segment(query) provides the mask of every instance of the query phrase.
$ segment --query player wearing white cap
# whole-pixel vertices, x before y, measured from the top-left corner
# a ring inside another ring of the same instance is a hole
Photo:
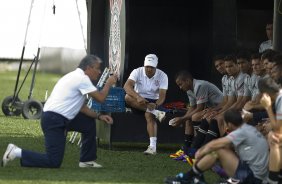
[[[145,118],[147,122],[147,131],[149,135],[150,139],[150,144],[144,154],[154,155],[156,154],[157,136],[157,127],[156,118],[160,121],[164,118],[165,112],[156,109],[164,103],[166,96],[166,92],[168,88],[168,77],[164,72],[157,68],[158,60],[157,56],[154,54],[150,54],[145,57],[144,66],[134,69],[131,73],[129,77],[124,86],[126,93],[125,100],[127,104],[131,107],[145,112]]]

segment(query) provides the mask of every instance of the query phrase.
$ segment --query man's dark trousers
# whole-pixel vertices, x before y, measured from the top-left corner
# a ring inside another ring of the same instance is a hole
[[[52,112],[43,112],[41,120],[41,127],[44,134],[45,141],[45,145],[46,153],[38,153],[31,151],[22,149],[21,166],[28,167],[56,168],[60,167],[63,159],[65,148],[66,141],[67,131],[76,131],[82,133],[82,145],[80,153],[80,162],[83,162],[96,160],[96,126],[95,119],[87,116],[81,113],[78,114],[74,119],[70,121],[66,118],[59,114]]]

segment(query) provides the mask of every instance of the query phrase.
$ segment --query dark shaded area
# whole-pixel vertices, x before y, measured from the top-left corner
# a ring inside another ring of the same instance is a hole
[[[190,70],[196,78],[201,78],[208,75],[210,66],[208,55],[204,53],[210,52],[211,36],[211,9],[209,8],[211,5],[211,1],[206,1],[207,3],[178,0],[173,1],[167,0],[159,1],[140,0],[136,1],[128,1],[126,10],[127,27],[126,53],[128,54],[124,76],[127,78],[133,69],[142,66],[146,55],[150,53],[154,53],[158,56],[159,60],[158,68],[166,72],[169,78],[169,88],[167,97],[167,101],[170,101],[187,98],[184,94],[179,91],[174,81],[174,77],[175,73],[182,69]]]
[[[221,88],[221,77],[215,69],[213,65],[212,58],[219,54],[233,54],[242,49],[254,52],[258,52],[259,44],[267,39],[265,28],[266,22],[273,17],[274,0],[205,0],[199,1],[177,0],[124,0],[125,5],[126,17],[125,61],[123,77],[124,81],[117,85],[122,87],[132,70],[143,65],[144,59],[147,54],[153,53],[157,55],[159,59],[159,63],[158,68],[166,72],[169,78],[169,88],[167,94],[166,102],[179,101],[188,102],[187,96],[184,92],[180,91],[175,83],[174,76],[180,70],[187,70],[191,72],[195,79],[200,79],[207,80],[215,84]],[[89,36],[89,53],[97,54],[107,61],[108,55],[109,6],[108,1],[102,0],[92,0],[91,9],[91,16]],[[146,125],[144,117],[132,114],[130,115],[124,114],[114,116],[116,124],[112,126],[112,141],[135,141],[148,140],[148,136],[146,132]],[[181,142],[183,136],[183,132],[168,126],[165,122],[158,127],[158,141],[163,142]]]
[[[244,49],[254,52],[258,50],[259,44],[266,39],[265,28],[265,23],[273,14],[273,0],[208,0],[198,1],[176,0],[125,0],[126,10],[126,34],[125,67],[123,78],[125,82],[130,73],[133,69],[143,65],[144,57],[150,53],[155,53],[159,58],[159,68],[167,73],[169,77],[169,88],[167,98],[167,102],[180,100],[185,101],[187,100],[185,93],[180,92],[174,81],[174,76],[176,72],[182,69],[190,70],[196,79],[201,79],[208,80],[220,86],[220,80],[221,76],[215,71],[212,61],[212,57],[218,54],[229,54]],[[90,53],[94,53],[100,56],[106,61],[108,57],[108,29],[109,24],[108,19],[108,1],[100,0],[92,0],[92,9],[90,25]]]
[[[258,52],[258,49],[261,42],[267,40],[265,29],[266,24],[272,20],[273,16],[274,0],[261,0],[257,1],[249,0],[237,0],[237,46],[238,50],[246,49],[252,52]]]
[[[122,87],[132,70],[143,65],[144,59],[147,54],[153,53],[157,55],[159,59],[159,63],[158,68],[166,72],[169,78],[169,88],[167,94],[166,102],[179,101],[188,102],[187,96],[184,92],[180,91],[175,83],[174,76],[180,70],[187,70],[191,72],[195,79],[200,79],[207,80],[215,84],[221,88],[221,77],[214,68],[212,58],[219,54],[233,54],[240,50],[247,50],[251,52],[258,52],[259,44],[267,39],[265,28],[267,21],[273,17],[273,12],[274,0],[206,0],[198,1],[176,0],[124,0],[125,5],[126,19],[125,60],[123,77],[124,81],[117,85]],[[97,54],[107,61],[108,55],[109,6],[108,1],[102,0],[92,0],[91,10],[90,33],[89,53]],[[122,114],[115,117],[117,124],[113,125],[112,138],[113,141],[134,141],[147,140],[145,117]],[[180,142],[184,133],[170,127],[165,122],[159,126],[158,137],[159,142]]]
[[[273,35],[275,39],[274,38],[273,46],[274,50],[281,51],[282,51],[282,32],[281,34],[282,30],[282,8],[281,1],[276,0],[275,2],[274,9],[274,16],[273,20],[274,26]]]
[[[111,141],[114,142],[148,142],[149,139],[146,126],[147,126],[144,114],[124,113],[112,113],[112,116],[115,122],[119,122],[113,124],[111,128]],[[184,137],[184,127],[177,127],[175,128],[169,125],[168,121],[176,116],[184,115],[182,114],[171,114],[167,113],[166,118],[162,123],[158,123],[158,143],[183,143]]]
[[[105,33],[107,28],[106,19],[107,6],[107,1],[99,0],[94,0],[89,2],[91,2],[91,12],[91,16],[88,16],[89,21],[88,24],[89,29],[88,27],[89,32],[88,33],[88,37],[90,37],[89,41],[88,46],[89,53],[98,55],[100,57],[105,61],[105,56],[107,56],[106,52],[108,48],[106,43],[105,42],[106,38],[106,34]]]

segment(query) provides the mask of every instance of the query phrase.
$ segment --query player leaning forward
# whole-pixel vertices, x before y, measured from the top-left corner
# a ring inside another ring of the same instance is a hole
[[[77,69],[63,76],[56,84],[50,96],[44,106],[43,113],[41,119],[41,126],[44,136],[46,153],[39,153],[19,148],[13,144],[9,144],[3,157],[2,166],[6,166],[8,162],[13,160],[16,158],[21,158],[21,166],[26,167],[59,168],[62,164],[65,148],[67,131],[74,131],[81,132],[81,136],[82,136],[79,167],[93,167],[97,168],[102,167],[101,165],[96,163],[96,131],[95,118],[99,119],[111,124],[113,121],[111,117],[107,115],[100,115],[88,108],[85,102],[87,94],[99,102],[104,101],[109,91],[110,87],[116,83],[117,77],[114,75],[109,77],[103,89],[100,92],[92,83],[92,81],[97,80],[101,72],[100,68],[102,61],[99,57],[92,55],[88,55],[82,59]]]

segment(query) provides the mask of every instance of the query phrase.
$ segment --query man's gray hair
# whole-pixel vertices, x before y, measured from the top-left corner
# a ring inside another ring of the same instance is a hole
[[[80,68],[84,71],[86,70],[87,66],[92,66],[96,63],[102,63],[102,61],[98,56],[94,55],[86,55],[81,61],[79,65],[78,64],[78,68]]]

